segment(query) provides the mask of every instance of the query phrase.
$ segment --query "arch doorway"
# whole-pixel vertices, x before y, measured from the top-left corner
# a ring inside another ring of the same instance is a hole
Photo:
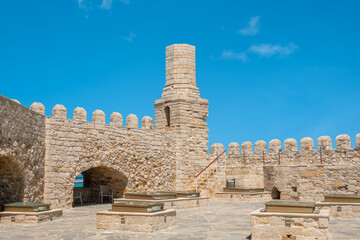
[[[115,169],[110,167],[95,167],[87,170],[78,175],[74,180],[74,185],[73,196],[78,200],[81,192],[82,203],[99,203],[99,199],[100,187],[106,185],[114,194],[114,198],[118,197],[122,197],[128,181],[127,177],[122,173]],[[74,206],[79,205],[80,201],[74,201]],[[107,198],[104,200],[108,200]]]
[[[280,201],[281,196],[281,192],[275,187],[273,187],[271,197],[272,195],[272,199],[279,199]]]
[[[4,157],[0,157],[0,205],[1,205],[13,202],[22,202],[24,199],[24,172],[21,166],[12,159]],[[1,211],[2,206],[0,210]]]

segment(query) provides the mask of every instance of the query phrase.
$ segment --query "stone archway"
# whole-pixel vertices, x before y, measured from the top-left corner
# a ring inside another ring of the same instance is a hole
[[[24,181],[25,183],[24,171],[21,166],[21,165],[16,162],[12,159],[7,157],[0,157],[0,205],[12,202],[22,202],[24,199]]]
[[[110,189],[114,191],[114,197],[122,197],[124,192],[127,185],[128,179],[123,173],[111,167],[100,166],[98,167],[92,167],[80,173],[83,175],[83,187],[74,187],[73,192],[74,196],[78,196],[79,191],[82,193],[82,198],[84,203],[98,203],[98,199],[100,187],[100,185],[108,185]]]

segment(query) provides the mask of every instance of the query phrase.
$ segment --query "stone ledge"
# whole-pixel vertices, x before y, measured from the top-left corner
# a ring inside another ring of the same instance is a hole
[[[283,213],[269,212],[265,212],[265,210],[266,209],[262,208],[260,209],[259,209],[250,213],[251,216],[262,216],[260,217],[267,216],[275,216],[292,217],[311,218],[329,218],[329,210],[327,209],[321,209],[319,214],[313,213],[309,214],[309,213],[304,214],[298,213]]]
[[[64,212],[60,209],[54,209],[52,210],[40,212],[0,212],[0,223],[3,224],[36,224],[42,222],[52,221],[57,219],[61,217],[63,213]],[[10,218],[14,217],[14,219],[13,220]]]
[[[97,215],[113,215],[130,216],[163,216],[169,214],[173,215],[175,213],[176,216],[176,210],[174,209],[168,209],[163,211],[151,213],[135,212],[121,212],[105,211],[101,211],[97,212]]]

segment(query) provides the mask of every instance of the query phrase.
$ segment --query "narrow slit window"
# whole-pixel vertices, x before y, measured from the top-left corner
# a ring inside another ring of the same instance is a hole
[[[170,109],[168,106],[164,108],[165,112],[165,113],[167,124],[167,125],[165,126],[170,127]]]

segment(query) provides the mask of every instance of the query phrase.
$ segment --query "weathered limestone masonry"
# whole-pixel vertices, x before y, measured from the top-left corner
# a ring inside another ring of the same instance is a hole
[[[194,190],[196,186],[194,177],[205,166],[225,149],[222,144],[213,144],[207,155],[208,129],[206,121],[208,114],[208,100],[201,98],[196,82],[195,59],[195,47],[185,44],[176,44],[166,47],[166,81],[161,98],[155,101],[155,129],[153,129],[153,120],[149,117],[142,118],[140,129],[138,118],[131,113],[126,119],[126,126],[122,125],[123,119],[121,113],[113,113],[110,117],[110,124],[105,124],[105,113],[99,109],[93,112],[91,122],[87,122],[87,112],[79,107],[74,110],[73,119],[67,119],[67,109],[61,105],[56,105],[52,111],[52,116],[44,117],[45,107],[40,103],[33,103],[29,109],[15,101],[0,96],[0,204],[10,201],[23,201],[52,203],[52,208],[72,206],[75,177],[81,173],[85,176],[86,189],[83,190],[84,201],[97,201],[100,185],[106,184],[117,192],[115,197],[121,197],[124,191]],[[300,141],[300,151],[295,139],[286,139],[282,147],[280,140],[270,140],[268,153],[266,141],[256,141],[254,149],[251,141],[241,144],[231,143],[228,150],[209,170],[211,184],[206,182],[208,177],[203,174],[197,181],[200,190],[208,189],[207,193],[211,195],[224,187],[227,178],[235,178],[237,186],[245,188],[265,188],[268,192],[277,189],[281,199],[287,199],[311,201],[321,201],[323,194],[339,193],[350,194],[360,194],[360,133],[356,137],[356,148],[351,148],[349,135],[341,135],[336,138],[336,149],[332,149],[332,140],[325,135],[317,140],[318,150],[314,150],[314,141],[310,138],[305,138]]]
[[[15,100],[11,100],[0,95],[0,187],[0,204],[17,201],[39,202],[43,202],[44,181],[45,141],[45,117],[28,108],[24,107]]]
[[[110,125],[105,124],[105,114],[98,110],[93,113],[93,122],[86,122],[84,117],[80,120],[74,120],[66,119],[66,109],[62,106],[56,105],[53,110],[53,117],[46,118],[46,156],[45,201],[57,207],[67,207],[72,205],[74,180],[77,175],[87,170],[94,171],[99,175],[114,180],[107,183],[111,189],[120,192],[120,197],[125,189],[131,191],[145,191],[172,190],[175,186],[175,158],[173,141],[168,137],[151,129],[145,124],[142,129],[138,129],[138,121],[136,115],[128,115],[126,123],[127,127],[121,127],[121,117],[111,117]],[[76,108],[74,114],[74,119],[80,119],[79,112]],[[87,116],[83,109],[80,115]],[[97,199],[97,194],[88,197]],[[111,116],[121,116],[116,112]]]
[[[329,136],[325,136],[319,137],[317,143],[317,150],[314,150],[314,141],[308,137],[301,140],[301,149],[298,151],[296,139],[285,139],[283,152],[280,140],[271,140],[269,144],[269,152],[267,152],[267,145],[265,141],[256,141],[254,152],[252,142],[244,142],[241,146],[241,153],[239,143],[233,143],[229,144],[229,152],[226,158],[227,171],[226,169],[226,179],[236,178],[236,186],[247,188],[256,187],[264,187],[266,191],[272,191],[275,187],[280,193],[280,198],[284,200],[319,201],[323,201],[323,194],[360,194],[360,133],[356,137],[356,148],[351,148],[351,137],[345,134],[336,137],[336,149],[332,149],[332,142]],[[222,144],[216,143],[211,146],[211,158],[225,149]],[[225,163],[225,156],[218,161],[222,167]],[[224,186],[224,179],[218,183]]]
[[[177,44],[166,47],[166,84],[161,99],[155,101],[155,128],[159,131],[168,133],[174,139],[176,146],[176,190],[186,189],[194,179],[195,174],[206,164],[207,156],[208,130],[206,121],[208,114],[208,100],[201,98],[196,84],[195,67],[195,47],[185,44]]]

